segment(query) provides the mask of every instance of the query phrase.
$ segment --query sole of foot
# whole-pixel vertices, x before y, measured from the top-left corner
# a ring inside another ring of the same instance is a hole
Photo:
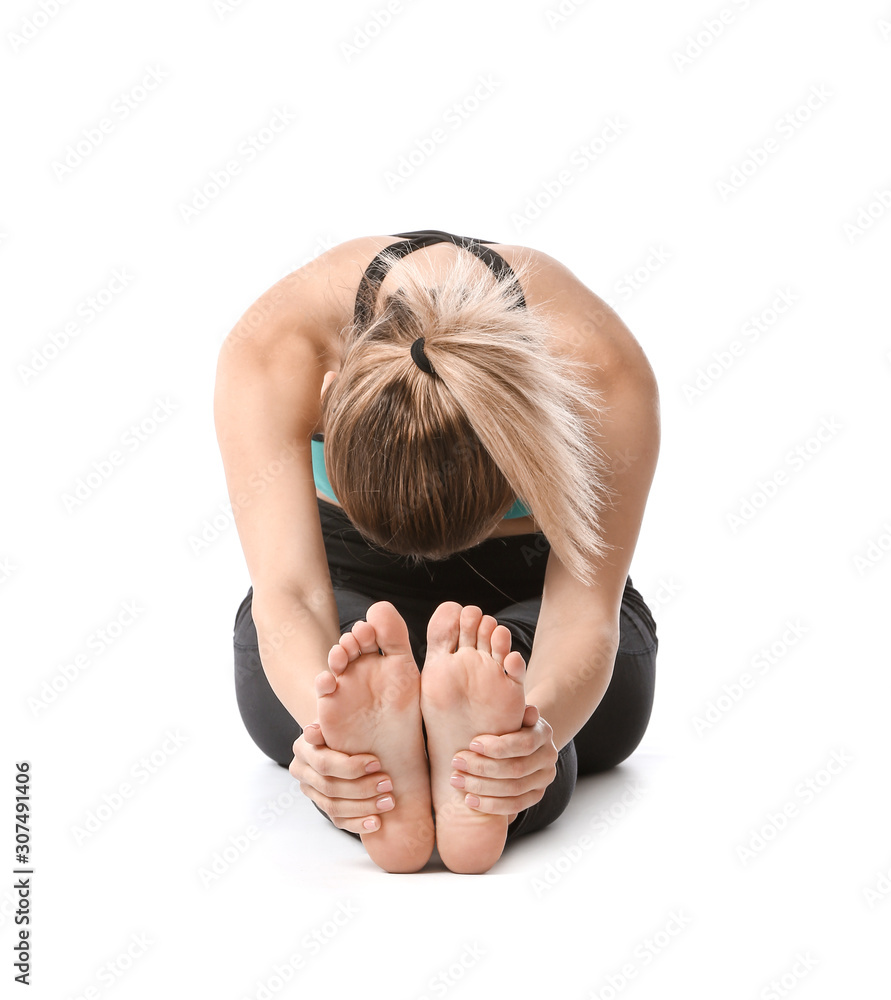
[[[453,873],[478,874],[489,870],[500,857],[504,847],[509,817],[482,813],[466,805],[464,792],[451,786],[452,759],[476,737],[483,734],[502,735],[521,729],[525,706],[525,662],[519,652],[510,652],[511,632],[477,608],[449,602],[439,606],[429,621],[427,654],[421,678],[421,710],[426,728],[437,847],[443,862]]]
[[[420,675],[411,650],[407,627],[393,604],[380,601],[369,608],[365,620],[356,623],[329,652],[329,672],[317,676],[318,718],[327,747],[349,754],[373,753],[393,782],[394,808],[380,814],[380,829],[360,836],[372,861],[390,873],[418,872],[428,861],[433,849],[434,837],[429,776],[420,709]]]

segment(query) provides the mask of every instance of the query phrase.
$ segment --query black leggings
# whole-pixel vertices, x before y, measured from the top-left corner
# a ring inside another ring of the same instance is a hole
[[[416,662],[423,665],[426,649],[426,625],[436,606],[447,601],[477,606],[509,629],[513,637],[512,645],[528,662],[539,612],[549,545],[541,532],[491,539],[442,561],[423,560],[418,564],[368,545],[337,505],[318,500],[319,514],[342,632],[348,632],[374,602],[385,600],[393,603],[406,621]],[[509,826],[508,839],[543,828],[564,812],[574,790],[577,776],[609,769],[627,758],[639,744],[648,725],[654,697],[655,664],[658,641],[653,616],[628,577],[620,611],[620,638],[613,674],[606,693],[591,718],[559,754],[556,777],[537,804],[521,812]],[[238,707],[249,734],[261,750],[284,768],[293,760],[292,745],[303,731],[271,690],[260,661],[257,635],[251,612],[252,588],[238,607],[234,628],[235,682]]]

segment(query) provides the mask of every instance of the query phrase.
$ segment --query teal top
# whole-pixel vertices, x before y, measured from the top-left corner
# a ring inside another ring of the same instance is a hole
[[[324,457],[324,442],[313,438],[311,442],[311,446],[314,480],[317,489],[327,497],[337,502],[334,492],[328,479]],[[517,500],[505,515],[505,519],[527,516],[531,513],[521,500]]]

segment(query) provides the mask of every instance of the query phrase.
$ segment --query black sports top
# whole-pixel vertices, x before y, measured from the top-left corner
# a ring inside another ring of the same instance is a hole
[[[503,257],[486,245],[493,242],[469,237],[463,237],[437,230],[426,230],[391,235],[403,237],[401,242],[392,244],[376,255],[366,269],[357,289],[354,317],[356,325],[361,329],[369,322],[378,291],[387,273],[388,267],[384,260],[384,255],[394,255],[401,258],[420,248],[443,242],[451,242],[472,252],[489,266],[500,280],[512,280],[517,286],[520,295],[514,308],[525,308],[526,303],[514,273]]]

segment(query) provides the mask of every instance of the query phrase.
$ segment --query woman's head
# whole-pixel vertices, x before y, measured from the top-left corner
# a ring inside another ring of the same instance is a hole
[[[323,395],[326,467],[335,495],[353,524],[371,541],[392,552],[431,559],[443,558],[479,543],[490,534],[517,497],[523,499],[554,548],[576,572],[582,565],[578,546],[597,551],[596,510],[603,498],[593,446],[586,446],[580,409],[597,403],[592,397],[547,349],[548,327],[534,310],[517,308],[521,286],[501,281],[473,254],[458,254],[446,280],[429,289],[410,266],[400,268],[398,290],[378,298],[367,326],[345,330],[341,371]],[[423,352],[435,374],[429,374],[412,359],[411,346],[423,336]],[[529,271],[526,264],[513,267],[520,284]],[[575,505],[565,494],[582,488]]]

